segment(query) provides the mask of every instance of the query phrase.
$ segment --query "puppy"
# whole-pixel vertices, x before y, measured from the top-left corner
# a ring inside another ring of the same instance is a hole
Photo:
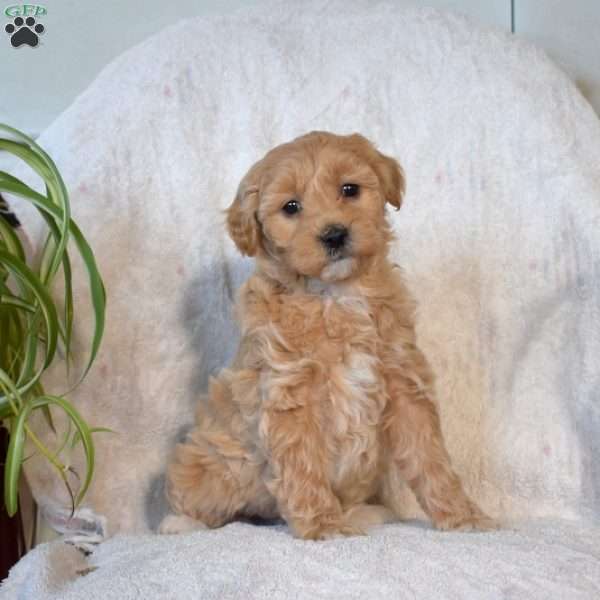
[[[241,252],[256,259],[256,271],[240,290],[236,309],[243,336],[233,365],[211,381],[207,400],[198,407],[196,424],[185,443],[178,445],[167,475],[167,494],[174,513],[162,521],[161,532],[172,533],[204,527],[216,528],[238,517],[284,518],[297,537],[314,540],[365,533],[371,526],[394,520],[394,497],[402,480],[410,486],[424,511],[439,529],[488,529],[494,524],[465,493],[445,448],[434,398],[432,372],[416,343],[414,325],[415,306],[398,270],[387,258],[392,235],[386,217],[386,203],[399,210],[405,187],[403,171],[395,160],[382,154],[361,135],[340,136],[316,131],[273,149],[247,172],[227,213],[228,232]]]

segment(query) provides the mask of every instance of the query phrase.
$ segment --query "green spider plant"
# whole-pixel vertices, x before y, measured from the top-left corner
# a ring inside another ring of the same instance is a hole
[[[19,197],[35,207],[48,227],[46,241],[37,256],[28,259],[20,239],[13,228],[0,217],[0,423],[9,431],[9,443],[6,457],[0,456],[5,465],[4,502],[10,517],[17,512],[19,481],[25,456],[25,444],[28,439],[36,453],[42,454],[63,480],[71,496],[73,509],[80,503],[90,485],[94,469],[94,448],[92,434],[95,430],[88,425],[75,408],[64,396],[47,393],[42,384],[43,374],[57,359],[57,349],[61,348],[68,364],[70,358],[74,316],[72,274],[68,243],[78,252],[87,273],[95,323],[88,360],[80,380],[87,374],[97,354],[103,333],[105,314],[105,290],[92,250],[71,216],[68,194],[62,178],[53,161],[39,145],[18,130],[0,123],[0,151],[11,153],[26,163],[45,183],[45,194],[39,193],[9,173],[0,170],[0,191]],[[68,431],[56,449],[43,444],[28,422],[35,412],[41,411],[49,427],[54,430],[52,410],[61,410],[67,415]],[[64,448],[82,445],[86,460],[86,470],[76,495],[71,488],[67,476],[73,470],[62,457]]]

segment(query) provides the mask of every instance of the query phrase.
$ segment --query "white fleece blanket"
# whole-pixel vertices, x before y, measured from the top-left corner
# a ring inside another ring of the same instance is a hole
[[[219,531],[199,532],[183,536],[118,536],[104,543],[88,560],[76,549],[61,542],[45,544],[23,559],[12,571],[10,579],[0,591],[0,600],[280,600],[337,598],[363,600],[418,599],[451,600],[597,600],[600,596],[600,529],[559,521],[534,523],[519,531],[502,531],[486,534],[442,533],[411,523],[380,528],[370,538],[353,538],[317,543],[291,539],[285,527],[258,527],[242,524],[232,524]]]
[[[363,133],[401,161],[407,174],[408,191],[402,211],[390,215],[398,236],[393,258],[403,266],[420,306],[417,335],[436,372],[443,426],[452,457],[469,490],[489,512],[499,517],[554,517],[597,522],[600,517],[600,235],[600,122],[571,82],[540,51],[501,32],[479,28],[462,18],[432,10],[402,11],[392,3],[327,0],[286,1],[233,16],[187,20],[140,44],[109,65],[92,85],[39,139],[65,174],[76,218],[95,248],[107,284],[109,303],[106,338],[95,368],[72,397],[93,425],[111,427],[117,434],[97,434],[97,473],[86,503],[93,512],[74,521],[74,528],[96,534],[151,531],[164,515],[163,474],[169,451],[188,426],[209,375],[225,365],[235,350],[238,335],[230,313],[235,290],[251,270],[251,262],[240,258],[223,228],[223,213],[246,169],[270,147],[312,129]],[[478,537],[440,537],[420,529],[391,528],[374,541],[340,541],[338,562],[336,545],[303,546],[272,529],[255,534],[239,527],[183,540],[114,540],[108,548],[139,547],[161,565],[177,548],[221,559],[220,567],[195,566],[187,577],[220,577],[229,572],[235,582],[243,564],[247,577],[258,578],[253,547],[275,544],[263,586],[294,580],[287,573],[316,563],[331,583],[350,570],[360,583],[363,563],[384,581],[446,581],[439,589],[475,584],[466,574],[488,571],[501,580],[508,561],[516,566],[515,576],[529,571],[539,549],[549,561],[548,576],[590,583],[561,565],[543,537],[526,539],[503,534]],[[67,495],[45,466],[31,459],[26,465],[36,496],[53,522]],[[82,336],[89,327],[90,313],[79,308],[77,326]],[[405,494],[406,516],[420,515],[411,496]],[[420,535],[430,540],[413,555],[404,539],[417,546]],[[35,238],[35,224],[26,211],[20,215]],[[62,372],[54,374],[57,392],[65,387]],[[465,560],[445,574],[444,561],[457,565],[461,555]],[[572,529],[567,538],[575,541],[584,529]],[[81,276],[75,293],[88,293]]]

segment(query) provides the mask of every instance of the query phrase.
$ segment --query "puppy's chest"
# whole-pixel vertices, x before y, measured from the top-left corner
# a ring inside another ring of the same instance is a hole
[[[350,296],[335,297],[312,295],[294,295],[282,298],[273,317],[273,322],[282,338],[286,341],[291,350],[305,357],[316,358],[328,365],[343,361],[349,352],[359,349],[374,356],[377,352],[378,340],[378,332],[367,301],[360,297]]]
[[[356,482],[361,482],[359,490],[368,489],[376,471],[379,452],[378,431],[386,400],[384,378],[378,354],[380,343],[378,329],[369,304],[364,298],[353,296],[329,297],[307,295],[287,297],[279,300],[277,309],[271,312],[271,323],[289,351],[284,372],[290,375],[292,384],[297,385],[294,368],[298,368],[297,374],[301,376],[305,358],[318,366],[308,384],[309,388],[301,401],[310,403],[310,408],[319,423],[328,462],[328,472],[333,488],[341,494],[347,488],[355,489]]]
[[[310,358],[318,363],[322,376],[321,381],[315,381],[315,397],[319,398],[318,409],[328,424],[328,431],[341,440],[348,439],[349,434],[356,435],[378,425],[383,406],[383,379],[378,357],[379,335],[367,301],[357,296],[324,297],[307,295],[298,297],[292,296],[281,303],[277,325],[280,334],[290,346],[297,358]]]

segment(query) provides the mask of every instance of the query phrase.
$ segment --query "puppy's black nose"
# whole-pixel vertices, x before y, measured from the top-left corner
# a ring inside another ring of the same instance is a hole
[[[331,250],[338,250],[344,246],[348,237],[348,232],[347,228],[341,225],[330,225],[325,228],[320,237],[321,242],[323,243],[325,247]]]

